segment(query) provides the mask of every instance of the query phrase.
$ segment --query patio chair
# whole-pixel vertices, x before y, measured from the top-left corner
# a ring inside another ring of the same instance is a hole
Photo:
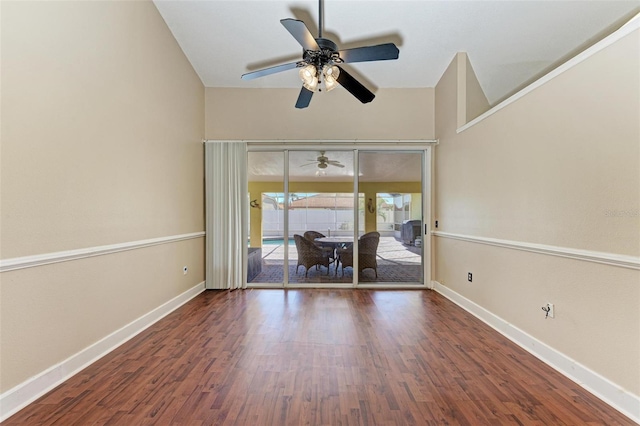
[[[304,238],[312,242],[326,252],[330,259],[335,260],[334,252],[335,248],[335,244],[325,244],[315,241],[316,238],[322,238],[326,236],[318,231],[306,231],[304,234]]]
[[[377,249],[379,242],[379,233],[374,232],[363,235],[358,241],[359,262],[359,272],[362,273],[364,269],[374,269],[376,279],[377,277]],[[353,247],[351,246],[346,248],[337,250],[338,262],[340,262],[342,266],[342,276],[344,276],[344,267],[353,267]],[[336,275],[337,273],[337,266],[336,268]]]
[[[312,242],[302,236],[295,234],[294,237],[298,258],[298,262],[296,268],[296,275],[298,272],[299,266],[303,265],[306,269],[304,277],[308,277],[308,270],[313,266],[325,266],[327,269],[327,274],[329,274],[329,257],[326,251],[323,250]]]
[[[304,234],[304,238],[309,239],[307,240],[313,241],[317,238],[321,238],[325,237],[325,235],[317,231],[311,231],[313,230],[309,231],[306,231]]]
[[[374,231],[366,233],[360,237],[360,239],[364,238],[373,237],[377,237],[379,240],[380,236],[380,233],[376,231]]]

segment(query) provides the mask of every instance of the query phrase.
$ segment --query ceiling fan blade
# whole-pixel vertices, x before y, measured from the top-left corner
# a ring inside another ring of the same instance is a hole
[[[312,50],[316,51],[320,49],[315,39],[311,33],[308,29],[303,21],[287,18],[280,21],[281,23],[291,34],[305,50]]]
[[[293,63],[288,63],[275,66],[243,74],[241,77],[244,80],[250,80],[261,77],[284,71],[298,67],[298,62],[291,62]]]
[[[340,57],[344,63],[349,63],[370,61],[389,60],[394,60],[399,58],[399,50],[394,43],[387,43],[378,45],[342,50],[338,52]]]
[[[304,87],[302,87],[299,96],[295,105],[296,108],[300,109],[308,107],[309,104],[313,95],[313,92],[309,90]]]
[[[346,167],[340,163],[336,161],[329,161],[328,164],[334,166],[341,168],[342,168]]]
[[[342,67],[337,67],[341,70],[337,78],[337,82],[341,85],[354,96],[363,103],[367,103],[372,101],[376,96],[353,77],[345,71]]]

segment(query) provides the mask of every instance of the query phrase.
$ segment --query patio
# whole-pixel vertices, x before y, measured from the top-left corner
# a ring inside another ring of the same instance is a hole
[[[359,283],[422,283],[422,247],[407,246],[394,237],[381,237],[377,251],[378,275],[377,279],[373,269],[365,269],[359,279]],[[342,276],[342,268],[338,268],[338,273],[336,274],[335,262],[331,264],[327,275],[327,268],[321,267],[317,269],[312,267],[308,272],[309,276],[305,277],[305,268],[301,265],[296,275],[297,254],[295,244],[289,243],[289,283],[309,284],[348,283],[353,282],[353,269],[349,267],[344,270],[344,276]],[[262,250],[263,255],[262,270],[250,283],[283,283],[284,243],[279,244],[264,244]]]

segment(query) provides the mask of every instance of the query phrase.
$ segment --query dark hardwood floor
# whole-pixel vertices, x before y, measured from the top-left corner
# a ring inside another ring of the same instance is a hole
[[[427,291],[321,290],[286,290],[207,291],[4,422],[8,425],[145,425],[149,424],[204,425],[226,424],[243,425],[461,425],[507,424],[534,425],[636,424],[438,294]]]

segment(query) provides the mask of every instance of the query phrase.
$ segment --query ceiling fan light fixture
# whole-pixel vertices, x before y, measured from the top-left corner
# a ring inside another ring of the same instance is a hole
[[[323,69],[323,74],[324,78],[325,88],[327,92],[333,90],[338,84],[336,80],[340,72],[338,67],[334,65],[325,65]]]
[[[310,91],[315,92],[318,86],[318,79],[316,67],[313,65],[306,65],[300,69],[299,74],[305,88]]]
[[[315,174],[318,177],[322,177],[326,176],[326,171],[324,170],[317,170]]]
[[[330,77],[336,80],[340,72],[340,70],[337,66],[333,65],[325,65],[323,69],[323,73],[326,79]]]
[[[317,77],[317,71],[315,66],[311,64],[310,64],[303,67],[299,69],[299,75],[302,81],[308,83],[315,77]]]
[[[325,90],[328,92],[334,89],[338,84],[336,80],[332,78],[325,78],[324,82],[325,84]]]
[[[315,92],[318,88],[319,82],[317,77],[314,77],[310,83],[303,83],[303,86],[308,90],[312,92]]]

